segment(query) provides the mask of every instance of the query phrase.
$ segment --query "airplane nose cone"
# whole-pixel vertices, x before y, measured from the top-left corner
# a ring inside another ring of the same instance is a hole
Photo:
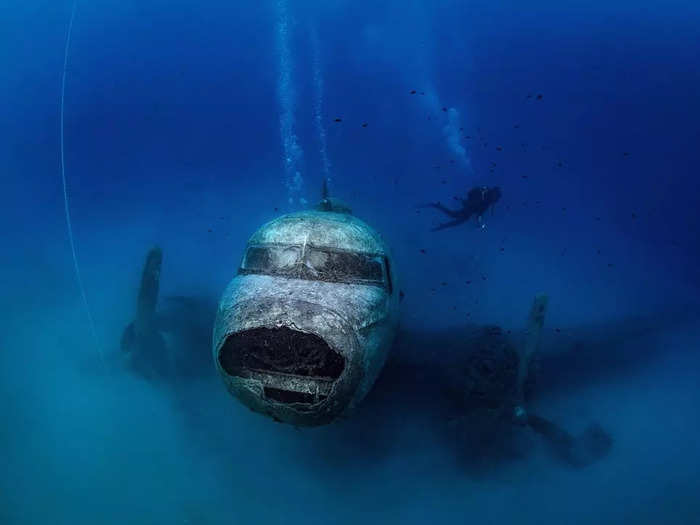
[[[299,425],[314,426],[331,422],[349,406],[362,376],[362,355],[356,336],[350,324],[338,313],[321,305],[299,299],[255,298],[219,310],[214,333],[214,354],[216,365],[230,392],[254,411],[266,414],[277,420]]]

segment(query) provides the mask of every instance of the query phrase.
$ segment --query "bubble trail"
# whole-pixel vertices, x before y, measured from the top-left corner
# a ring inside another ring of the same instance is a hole
[[[280,132],[283,150],[284,180],[287,192],[289,206],[293,207],[300,204],[305,204],[305,200],[301,196],[304,182],[301,167],[304,152],[298,142],[295,129],[296,94],[292,80],[293,68],[290,39],[290,23],[287,0],[279,0],[277,4],[278,17],[277,26],[277,42],[279,58],[279,71],[277,93],[280,110]]]
[[[434,115],[438,115],[446,112],[447,121],[442,128],[443,134],[447,148],[453,154],[456,159],[468,172],[471,171],[471,160],[465,147],[462,143],[460,131],[461,125],[461,117],[459,111],[454,107],[447,108],[442,105],[436,92],[430,82],[425,83],[429,86],[426,90],[425,102],[430,113]]]
[[[325,180],[330,182],[330,177],[331,165],[327,150],[327,141],[326,130],[323,124],[323,100],[324,82],[322,70],[320,43],[316,27],[311,27],[310,34],[312,53],[313,79],[314,93],[314,120],[318,135],[319,141],[319,152],[321,163],[322,174]]]

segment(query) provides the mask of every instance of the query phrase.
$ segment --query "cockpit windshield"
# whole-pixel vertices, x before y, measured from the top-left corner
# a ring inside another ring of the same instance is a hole
[[[272,244],[249,246],[239,270],[243,274],[256,274],[280,276],[311,280],[377,285],[391,288],[385,257],[379,254],[372,254],[335,250],[331,248],[306,245],[293,245]]]

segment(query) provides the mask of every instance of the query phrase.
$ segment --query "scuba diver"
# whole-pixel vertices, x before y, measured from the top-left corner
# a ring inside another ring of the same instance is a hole
[[[476,216],[479,225],[484,228],[483,216],[488,209],[493,207],[500,198],[501,194],[500,187],[477,186],[468,191],[467,198],[454,197],[462,203],[462,208],[457,210],[452,210],[446,207],[439,202],[431,203],[421,206],[424,207],[431,207],[439,210],[455,220],[441,223],[430,231],[437,231],[459,225],[469,220],[472,216]]]

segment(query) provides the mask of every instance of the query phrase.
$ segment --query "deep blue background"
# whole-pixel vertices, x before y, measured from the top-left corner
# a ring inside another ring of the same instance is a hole
[[[690,1],[346,1],[287,2],[294,128],[303,155],[297,166],[304,180],[300,195],[313,205],[323,179],[319,134],[314,122],[314,56],[316,50],[323,79],[322,122],[327,135],[332,192],[385,235],[396,256],[404,302],[402,324],[422,328],[480,322],[521,328],[532,296],[545,291],[551,297],[546,334],[548,348],[565,348],[578,327],[643,315],[666,319],[677,311],[697,312],[700,285],[700,6]],[[154,243],[164,247],[163,287],[165,294],[204,294],[215,299],[234,274],[247,237],[263,222],[300,206],[288,202],[282,150],[278,3],[178,0],[78,2],[65,81],[66,175],[79,265],[101,345],[109,356],[131,314],[143,253]],[[73,354],[95,354],[68,244],[60,173],[59,108],[64,48],[71,1],[9,1],[0,6],[0,343],[7,359],[1,393],[7,393],[10,428],[0,444],[15,452],[18,469],[1,487],[14,487],[16,477],[33,481],[34,447],[44,438],[64,439],[75,447],[44,452],[51,474],[62,480],[66,471],[94,472],[71,462],[80,447],[99,447],[118,433],[112,426],[144,428],[142,440],[172,438],[169,403],[140,383],[113,397],[64,362]],[[559,486],[556,473],[535,469],[537,476],[554,476],[562,506],[543,519],[575,523],[569,512],[578,490],[602,489],[592,501],[605,500],[607,490],[630,486],[627,498],[641,490],[635,483],[659,465],[670,465],[650,492],[675,495],[658,508],[691,508],[700,481],[672,466],[698,463],[689,443],[673,441],[697,433],[697,381],[685,375],[680,356],[666,373],[641,379],[620,373],[600,390],[550,403],[552,413],[599,416],[618,433],[616,470],[591,472]],[[443,218],[416,205],[438,200],[449,204],[477,183],[502,186],[503,196],[483,232],[470,224],[437,233],[429,232]],[[235,411],[232,421],[245,421],[249,432],[222,433],[221,444],[236,435],[247,447],[273,447],[267,465],[281,481],[289,477],[300,491],[319,480],[294,463],[286,463],[293,438]],[[463,498],[438,468],[420,486],[421,474],[400,457],[401,466],[377,474],[381,486],[413,479],[448,519],[462,519]],[[517,501],[532,522],[540,522],[527,469],[482,495],[503,519],[524,519],[504,503]],[[140,449],[137,437],[124,448],[140,462],[116,456],[132,479],[159,479],[139,469],[173,444]],[[230,452],[206,450],[206,458],[185,456],[202,469],[194,475],[202,487],[238,482],[228,465],[222,478],[207,468]],[[662,346],[691,359],[687,369],[697,368],[697,340],[690,332],[667,336]],[[459,116],[460,143],[467,150],[463,160],[447,145],[443,106]],[[60,373],[25,379],[25,355],[35,364],[47,358]],[[627,516],[612,505],[595,521],[595,503],[586,522],[618,522]],[[344,494],[342,480],[326,473],[320,494]],[[651,337],[629,354],[666,355]],[[27,499],[6,508],[29,509],[32,491],[17,481],[17,492]],[[369,509],[379,507],[372,483],[360,499]],[[403,517],[423,522],[434,517],[407,506]],[[233,399],[202,410],[215,420]],[[252,493],[251,509],[268,506],[260,490]],[[139,514],[141,484],[125,520]],[[164,469],[176,480],[186,469],[176,462]],[[282,501],[289,512],[308,513],[306,505]],[[64,501],[73,501],[89,481],[77,483]],[[144,411],[135,413],[119,404],[123,397]],[[642,397],[663,384],[674,392]],[[633,467],[623,461],[643,457],[650,462]],[[115,418],[106,418],[102,405],[114,406]],[[673,431],[655,430],[646,417]],[[72,409],[69,425],[58,415]],[[616,478],[616,472],[630,472],[629,478]]]
[[[489,239],[507,249],[509,236],[546,238],[550,251],[585,258],[605,243],[606,264],[587,267],[593,279],[611,263],[618,269],[644,261],[660,280],[669,271],[686,286],[697,286],[698,194],[693,174],[698,158],[698,9],[680,2],[673,4],[594,3],[442,2],[435,6],[410,1],[369,4],[304,2],[289,7],[292,78],[296,92],[296,131],[303,153],[304,196],[313,203],[322,177],[314,122],[310,29],[318,30],[324,87],[323,118],[328,136],[334,191],[389,236],[409,276],[418,264],[417,246],[437,243],[433,256],[439,262],[442,243],[475,242],[477,231],[467,228],[423,236],[436,219],[427,211],[416,217],[414,205],[430,200],[448,201],[474,184],[500,184],[505,194]],[[70,52],[66,101],[66,147],[67,173],[77,241],[85,258],[91,258],[89,242],[81,237],[95,227],[109,239],[110,226],[144,210],[160,220],[150,242],[163,242],[173,229],[188,228],[180,244],[204,243],[212,257],[240,248],[241,240],[276,208],[287,210],[279,129],[277,15],[275,3],[102,3],[79,4]],[[63,45],[71,5],[39,2],[5,7],[7,27],[2,36],[5,66],[3,151],[9,176],[8,209],[16,234],[62,236],[57,113]],[[439,106],[458,109],[471,168],[452,164],[441,130],[446,116]],[[439,99],[437,108],[408,93],[432,88]],[[233,238],[226,238],[216,219],[224,216]],[[201,195],[227,195],[213,203]]]

